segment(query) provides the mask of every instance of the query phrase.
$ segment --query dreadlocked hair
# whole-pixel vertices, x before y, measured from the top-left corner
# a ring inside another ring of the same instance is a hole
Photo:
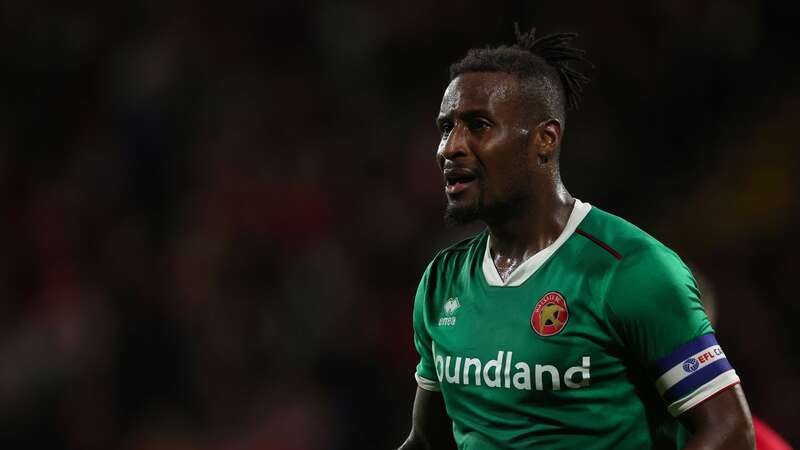
[[[545,98],[548,103],[563,115],[565,109],[578,109],[583,88],[590,80],[588,76],[571,67],[571,63],[580,63],[594,67],[586,58],[584,50],[574,48],[570,44],[579,34],[570,32],[549,34],[536,39],[534,27],[530,32],[521,33],[517,22],[515,25],[516,44],[505,46],[470,49],[465,57],[450,67],[450,80],[464,73],[479,72],[503,72],[516,75],[522,79],[535,78],[556,87],[555,98]]]

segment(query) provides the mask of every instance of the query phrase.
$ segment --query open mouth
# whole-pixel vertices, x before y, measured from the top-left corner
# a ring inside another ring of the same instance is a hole
[[[469,171],[456,169],[451,171],[446,171],[445,176],[445,192],[448,194],[455,194],[460,192],[467,188],[477,177]]]

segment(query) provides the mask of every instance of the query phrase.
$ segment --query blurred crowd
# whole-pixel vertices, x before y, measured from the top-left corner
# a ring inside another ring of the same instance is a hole
[[[207,3],[188,2],[50,2],[37,0],[0,3],[0,215],[0,447],[7,448],[162,450],[322,450],[392,448],[409,432],[416,359],[411,338],[411,305],[420,273],[437,250],[477,228],[447,230],[442,223],[443,186],[433,158],[438,139],[434,123],[450,64],[471,47],[511,42],[514,20],[546,32],[577,30],[595,68],[580,110],[570,114],[562,159],[563,178],[574,196],[634,222],[680,253],[713,287],[719,310],[718,337],[741,376],[752,410],[798,446],[797,408],[800,371],[795,287],[800,236],[800,158],[794,134],[800,119],[800,75],[790,20],[775,2],[709,0],[664,2],[467,2],[463,3],[342,1]]]

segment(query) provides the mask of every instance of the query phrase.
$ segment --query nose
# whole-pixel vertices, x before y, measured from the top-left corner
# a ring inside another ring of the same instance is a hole
[[[440,167],[443,167],[445,160],[453,160],[467,155],[469,151],[464,127],[457,123],[456,123],[453,128],[446,137],[440,141],[437,153],[437,158]]]

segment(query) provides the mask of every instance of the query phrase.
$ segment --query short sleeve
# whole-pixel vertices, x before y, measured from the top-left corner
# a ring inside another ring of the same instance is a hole
[[[419,284],[415,297],[413,312],[413,328],[414,344],[420,358],[419,362],[416,367],[415,378],[419,387],[429,391],[439,391],[440,389],[436,374],[434,363],[433,348],[432,340],[428,330],[426,318],[426,301],[430,276],[431,266],[428,266]]]
[[[705,313],[695,281],[689,270],[676,254],[665,247],[650,246],[624,256],[609,275],[605,291],[605,301],[612,325],[627,350],[651,375],[655,386],[673,416],[679,415],[719,392],[739,382],[739,379],[716,340],[713,329]]]

